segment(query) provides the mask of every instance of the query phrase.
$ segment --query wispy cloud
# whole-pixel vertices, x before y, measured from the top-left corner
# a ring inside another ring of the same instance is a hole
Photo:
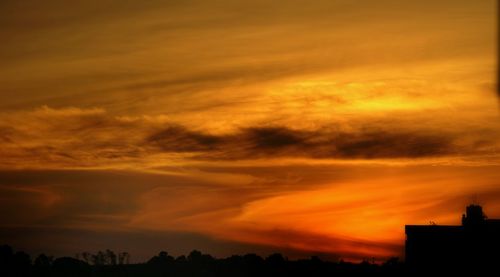
[[[462,158],[485,155],[493,155],[498,148],[496,131],[492,128],[477,128],[473,130],[437,130],[433,128],[412,127],[405,126],[405,122],[394,121],[390,124],[369,121],[335,127],[338,122],[333,122],[329,125],[320,125],[313,129],[299,129],[271,124],[263,124],[259,126],[248,126],[221,133],[212,133],[207,130],[189,128],[173,121],[164,116],[145,116],[135,117],[113,116],[100,109],[81,109],[75,108],[55,109],[44,107],[33,111],[4,114],[1,119],[3,167],[20,166],[25,168],[56,167],[60,166],[65,168],[86,167],[120,168],[127,164],[144,163],[141,168],[162,166],[154,158],[163,155],[166,165],[169,157],[187,161],[213,161],[281,158],[300,158],[346,160],[396,159],[454,157]]]

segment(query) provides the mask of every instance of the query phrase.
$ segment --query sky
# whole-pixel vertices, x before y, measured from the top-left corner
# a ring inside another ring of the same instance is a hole
[[[197,249],[218,257],[252,252],[264,255],[279,251],[292,258],[314,255],[334,260],[383,259],[404,254],[404,224],[458,224],[467,203],[480,203],[490,218],[500,218],[500,115],[496,93],[496,1],[439,0],[409,1],[384,0],[246,1],[125,1],[111,0],[59,1],[0,1],[0,158],[0,242],[30,252],[66,255],[109,248],[132,253],[132,260],[142,261],[163,249],[176,256]]]

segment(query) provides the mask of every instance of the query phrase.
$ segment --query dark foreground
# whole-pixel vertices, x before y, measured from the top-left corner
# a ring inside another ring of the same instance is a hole
[[[470,266],[466,263],[434,267],[407,268],[407,266],[396,258],[392,258],[381,264],[377,264],[366,261],[359,263],[337,262],[323,261],[316,257],[299,260],[289,260],[277,253],[264,258],[254,254],[239,255],[218,259],[195,250],[187,256],[172,257],[166,252],[161,252],[145,263],[129,264],[130,255],[124,252],[115,254],[112,250],[100,251],[94,254],[84,252],[71,257],[63,257],[55,258],[42,254],[32,260],[30,256],[23,252],[15,252],[9,245],[0,246],[0,276],[5,277],[55,276],[74,277],[134,276],[147,277],[174,276],[188,276],[192,277],[203,276],[265,276],[388,276],[448,276],[453,275],[486,276],[498,276],[499,264],[474,265]]]
[[[0,246],[0,276],[8,277],[13,276],[137,276],[144,277],[155,276],[361,276],[402,276],[404,265],[394,258],[380,265],[367,262],[358,263],[336,262],[323,261],[316,257],[302,260],[288,260],[280,254],[274,254],[264,258],[254,254],[247,254],[242,256],[236,255],[226,258],[218,259],[195,250],[187,256],[172,257],[165,252],[151,258],[148,262],[139,264],[128,264],[129,255],[125,253],[116,254],[110,250],[102,251],[94,254],[82,253],[73,257],[65,257],[55,258],[42,254],[32,260],[29,255],[23,252],[14,252],[10,246]]]

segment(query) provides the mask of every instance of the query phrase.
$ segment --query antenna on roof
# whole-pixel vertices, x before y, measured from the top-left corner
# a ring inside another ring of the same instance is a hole
[[[476,193],[474,193],[470,198],[471,204],[474,205],[479,205],[478,201],[478,197]]]

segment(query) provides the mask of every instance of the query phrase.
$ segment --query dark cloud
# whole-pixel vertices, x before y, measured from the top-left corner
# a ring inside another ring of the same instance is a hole
[[[297,145],[304,145],[307,138],[310,134],[306,132],[296,131],[287,128],[279,127],[259,127],[255,128],[249,128],[243,131],[243,136],[254,144],[257,149],[261,148],[264,149],[273,149],[280,148]]]
[[[186,170],[177,169],[176,173],[153,173],[137,172],[126,170],[0,170],[0,228],[17,224],[31,224],[35,223],[40,226],[101,226],[123,228],[131,219],[135,215],[140,214],[145,206],[158,205],[160,210],[153,208],[154,212],[162,212],[161,221],[155,222],[161,218],[155,218],[147,225],[162,224],[171,219],[236,207],[249,199],[254,199],[256,192],[249,189],[236,186],[224,186],[209,176],[200,177],[185,174]],[[182,205],[177,202],[178,198],[184,200]],[[172,222],[168,227],[174,227]],[[221,197],[227,200],[220,201]]]
[[[118,226],[127,219],[120,216],[133,214],[139,209],[138,200],[139,196],[157,187],[168,186],[171,191],[186,187],[206,186],[208,182],[196,181],[189,177],[161,174],[149,174],[120,171],[98,170],[0,170],[0,223],[2,227],[14,224],[36,222],[47,226],[90,223],[95,224],[107,225],[116,220],[113,226]]]
[[[189,152],[206,151],[211,150],[222,143],[223,139],[222,137],[215,136],[189,130],[182,126],[176,125],[172,125],[165,129],[148,137],[147,141],[155,145],[159,146],[162,150],[172,152]]]
[[[422,133],[407,131],[391,131],[375,130],[346,132],[342,131],[333,131],[329,128],[319,129],[314,131],[296,130],[285,127],[254,127],[241,129],[235,133],[223,135],[209,135],[202,132],[189,131],[180,127],[170,127],[148,137],[147,142],[165,151],[180,152],[184,151],[203,152],[196,157],[212,159],[236,159],[280,157],[340,158],[347,159],[407,158],[429,157],[456,154],[453,136],[445,134]]]
[[[498,148],[496,140],[497,134],[492,128],[480,129],[474,127],[466,133],[459,130],[439,128],[428,128],[403,121],[388,121],[365,120],[346,125],[336,122],[326,123],[314,129],[299,128],[293,126],[261,124],[249,125],[221,133],[205,128],[193,128],[162,117],[122,117],[112,116],[99,109],[82,110],[77,108],[57,109],[44,107],[33,111],[5,117],[0,127],[0,153],[3,157],[0,165],[7,166],[23,164],[25,168],[53,168],[57,165],[64,168],[74,168],[114,164],[141,163],[143,167],[149,167],[152,160],[158,160],[155,155],[165,155],[160,158],[206,160],[217,161],[278,158],[347,159],[386,159],[461,156],[470,156],[493,153]],[[20,120],[20,116],[30,120]]]
[[[433,134],[422,134],[407,132],[402,132],[370,131],[366,133],[354,134],[342,134],[336,137],[335,143],[336,147],[336,154],[341,157],[352,158],[396,158],[405,157],[412,158],[436,156],[451,154],[455,151],[452,138],[443,135]]]

